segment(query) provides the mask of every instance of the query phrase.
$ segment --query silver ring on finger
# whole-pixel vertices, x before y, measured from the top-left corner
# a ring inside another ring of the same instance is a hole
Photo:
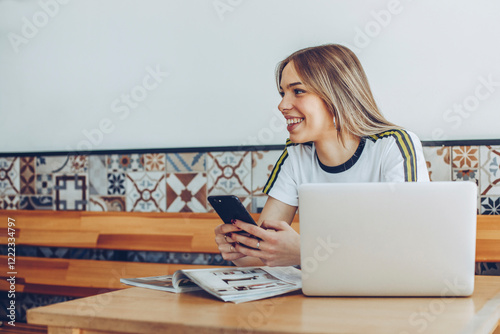
[[[228,243],[227,239],[227,235],[224,235],[224,239],[226,243]]]
[[[256,247],[256,248],[260,250],[260,241],[258,241]]]

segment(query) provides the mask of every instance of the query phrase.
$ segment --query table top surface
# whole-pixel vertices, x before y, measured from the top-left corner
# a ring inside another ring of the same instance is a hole
[[[28,322],[56,327],[79,328],[113,332],[138,333],[180,332],[185,333],[260,333],[395,333],[399,334],[416,333],[490,333],[498,325],[500,317],[500,277],[488,276],[476,276],[474,293],[472,297],[426,298],[416,297],[412,298],[374,297],[365,298],[355,297],[306,297],[300,291],[281,296],[263,300],[237,304],[223,302],[202,291],[182,294],[178,294],[135,287],[94,296],[28,310]]]

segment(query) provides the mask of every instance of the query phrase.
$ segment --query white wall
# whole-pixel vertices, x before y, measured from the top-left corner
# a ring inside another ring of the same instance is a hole
[[[20,1],[2,0],[0,7],[0,152],[83,150],[283,144],[287,134],[277,109],[279,99],[274,82],[274,70],[278,61],[299,48],[326,43],[340,43],[351,47],[364,65],[378,103],[387,118],[412,130],[424,140],[469,139],[500,139],[500,50],[500,2],[487,0],[419,0],[334,1],[330,0],[27,0]]]

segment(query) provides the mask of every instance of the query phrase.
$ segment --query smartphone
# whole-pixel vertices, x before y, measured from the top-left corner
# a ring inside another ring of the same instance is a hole
[[[241,221],[255,225],[257,225],[252,217],[241,202],[237,196],[231,195],[222,195],[218,196],[209,196],[208,199],[209,202],[222,220],[226,224],[230,224],[233,219],[241,220]],[[261,239],[244,231],[236,232],[236,233],[259,240]],[[253,247],[245,246],[251,248]]]
[[[209,196],[208,199],[209,202],[215,210],[224,223],[231,224],[231,220],[234,219],[240,220],[244,222],[252,224],[257,225],[237,196],[231,195],[222,195],[220,196]]]

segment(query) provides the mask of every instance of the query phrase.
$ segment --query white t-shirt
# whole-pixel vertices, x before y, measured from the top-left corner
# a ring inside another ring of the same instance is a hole
[[[288,138],[285,149],[275,165],[263,191],[270,196],[292,206],[298,206],[298,186],[303,183],[365,182],[416,182],[429,181],[429,177],[421,143],[416,135],[406,130],[390,130],[376,135],[363,137],[355,153],[346,163],[333,167],[323,165],[318,159],[315,148],[314,143],[294,144]]]

